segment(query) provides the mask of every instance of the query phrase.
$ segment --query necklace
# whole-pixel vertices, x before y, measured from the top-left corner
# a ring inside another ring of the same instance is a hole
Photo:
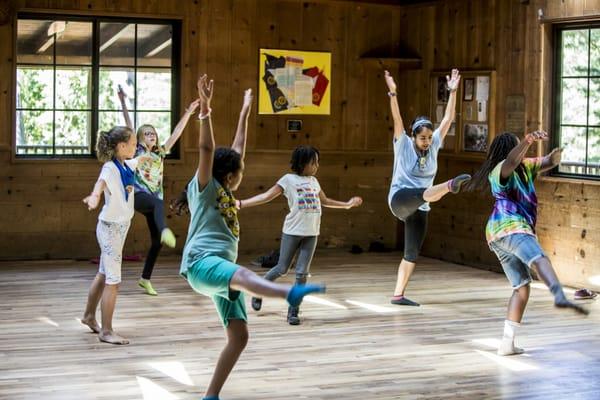
[[[418,156],[418,163],[419,169],[420,171],[424,171],[426,166],[427,161],[427,157],[429,150],[430,149],[423,151],[417,148],[415,144],[415,149]]]

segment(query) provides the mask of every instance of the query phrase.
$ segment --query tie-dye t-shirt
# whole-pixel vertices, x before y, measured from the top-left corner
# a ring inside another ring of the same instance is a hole
[[[162,200],[163,198],[163,179],[164,159],[166,155],[166,151],[162,146],[158,148],[158,151],[148,151],[144,146],[138,146],[135,157],[142,156],[150,157],[147,159],[141,160],[138,164],[135,176],[135,190],[145,192],[155,196]]]
[[[501,181],[501,169],[504,161],[500,162],[491,172],[488,177],[495,202],[494,208],[486,227],[486,238],[489,243],[508,235],[518,233],[530,234],[535,236],[535,228],[537,216],[537,198],[534,185],[534,181],[541,167],[542,158],[527,158],[522,161],[524,176],[520,176],[516,170],[510,175],[503,185]]]

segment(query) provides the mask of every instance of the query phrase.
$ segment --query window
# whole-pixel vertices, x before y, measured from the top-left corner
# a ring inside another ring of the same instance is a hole
[[[88,157],[93,155],[97,131],[125,124],[117,94],[119,85],[125,91],[131,119],[136,127],[145,124],[152,124],[159,134],[160,142],[164,143],[170,134],[178,115],[177,78],[180,28],[178,21],[167,21],[85,17],[54,18],[36,15],[19,15],[17,31],[16,150],[17,157]],[[176,146],[172,151],[176,157],[178,153]]]
[[[557,168],[556,175],[580,176],[594,178],[600,178],[600,25],[595,26],[581,26],[559,27],[555,32],[556,53],[555,64],[556,77],[555,82],[555,91],[554,120],[555,144],[564,148],[561,165]]]

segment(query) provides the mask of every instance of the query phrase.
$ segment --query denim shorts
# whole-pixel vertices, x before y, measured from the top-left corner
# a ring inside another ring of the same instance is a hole
[[[490,249],[496,254],[501,264],[505,274],[512,285],[513,289],[517,289],[528,284],[532,281],[530,269],[533,262],[542,257],[546,257],[535,236],[523,233],[514,233],[500,238],[488,244]]]

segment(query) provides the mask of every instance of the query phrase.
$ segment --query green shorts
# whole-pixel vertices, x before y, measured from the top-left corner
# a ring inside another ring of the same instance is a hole
[[[227,327],[230,319],[235,319],[242,320],[247,322],[247,315],[245,305],[244,295],[239,291],[231,290],[229,286],[231,279],[235,273],[240,267],[237,265],[223,258],[216,256],[208,256],[194,262],[187,272],[187,281],[196,292],[212,298],[224,326]]]

